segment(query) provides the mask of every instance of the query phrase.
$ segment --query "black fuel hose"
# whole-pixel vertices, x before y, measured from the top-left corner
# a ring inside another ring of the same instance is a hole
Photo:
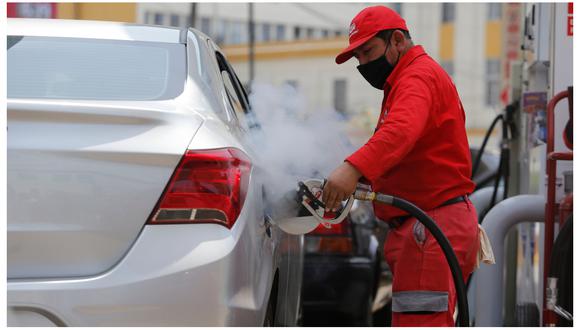
[[[459,263],[448,239],[437,225],[434,220],[423,211],[413,204],[403,199],[389,195],[359,190],[357,190],[354,195],[356,199],[377,201],[398,208],[407,212],[414,217],[426,227],[440,246],[444,254],[450,268],[454,283],[457,297],[458,315],[459,326],[465,327],[469,327],[469,313],[466,289]]]
[[[505,126],[505,122],[503,114],[498,114],[494,119],[491,124],[486,133],[483,141],[472,167],[472,175],[475,175],[480,165],[482,156],[487,144],[490,137],[494,129],[496,124],[501,120]]]

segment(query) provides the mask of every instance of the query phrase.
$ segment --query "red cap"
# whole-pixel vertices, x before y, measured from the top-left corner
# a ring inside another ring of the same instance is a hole
[[[373,6],[364,9],[353,18],[349,30],[349,46],[342,51],[336,58],[336,63],[340,64],[350,59],[353,55],[352,51],[363,44],[374,36],[380,31],[390,29],[399,29],[408,31],[405,21],[400,15],[390,8],[383,6]]]

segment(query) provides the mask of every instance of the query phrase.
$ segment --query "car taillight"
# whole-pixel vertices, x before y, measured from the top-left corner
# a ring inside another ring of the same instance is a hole
[[[239,150],[231,148],[224,149],[204,150],[198,151],[188,150],[177,167],[147,224],[205,223],[216,223],[231,228],[237,219],[243,206],[247,190],[251,168],[251,163],[247,156]]]
[[[321,253],[344,254],[351,254],[353,250],[353,244],[351,234],[349,218],[347,218],[340,223],[327,228],[322,225],[320,225],[312,232],[306,235],[305,240],[305,248],[307,253]]]

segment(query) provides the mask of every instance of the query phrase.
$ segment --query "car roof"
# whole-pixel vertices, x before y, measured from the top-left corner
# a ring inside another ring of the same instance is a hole
[[[59,37],[100,39],[145,41],[152,42],[185,43],[186,29],[182,29],[170,27],[117,22],[77,20],[53,19],[13,18],[7,18],[7,35]]]

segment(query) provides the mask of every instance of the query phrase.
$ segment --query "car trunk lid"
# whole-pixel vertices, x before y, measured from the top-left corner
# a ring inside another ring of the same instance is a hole
[[[192,138],[204,120],[191,111],[181,110],[174,101],[138,102],[75,101],[43,100],[8,100],[7,176],[8,214],[7,270],[9,279],[89,276],[105,272],[116,264],[127,252],[138,236]]]

